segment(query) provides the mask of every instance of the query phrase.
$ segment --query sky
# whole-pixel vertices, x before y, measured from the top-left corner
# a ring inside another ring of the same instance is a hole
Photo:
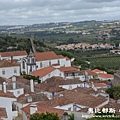
[[[120,0],[0,0],[0,25],[26,25],[43,23],[56,22],[76,22],[88,20],[120,20]]]

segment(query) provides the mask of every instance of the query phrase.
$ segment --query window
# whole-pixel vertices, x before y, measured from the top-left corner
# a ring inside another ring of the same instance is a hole
[[[49,66],[51,66],[51,61],[49,61]]]
[[[32,57],[32,63],[36,62],[35,61],[34,57],[33,59]]]
[[[71,111],[71,107],[67,109],[69,110],[70,111]]]
[[[17,91],[17,94],[20,94],[20,91]]]
[[[14,73],[17,73],[17,71],[18,70],[14,69]]]
[[[58,64],[60,64],[60,61],[58,59]]]
[[[5,70],[2,70],[2,75],[5,75]]]
[[[61,76],[61,73],[58,75]]]
[[[42,68],[42,62],[40,62],[40,68]]]
[[[23,69],[25,69],[25,61],[23,61]]]

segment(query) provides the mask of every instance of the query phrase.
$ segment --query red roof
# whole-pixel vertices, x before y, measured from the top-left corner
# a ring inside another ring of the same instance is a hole
[[[105,78],[114,78],[114,75],[110,74],[99,73],[98,76],[98,77]]]
[[[58,55],[59,58],[66,58],[62,55]]]
[[[59,117],[63,115],[64,114],[64,110],[54,108],[49,106],[50,107],[44,106],[42,104],[42,106],[38,104],[37,107],[37,112],[35,113],[47,113],[45,112],[53,113],[57,113]],[[30,115],[30,105],[25,106],[27,107],[22,108],[22,110],[26,113]]]
[[[50,66],[51,67],[48,67],[41,69],[31,72],[31,74],[37,76],[42,77],[50,73],[55,70],[55,68]]]
[[[107,84],[103,83],[94,83],[94,86],[97,87],[105,87],[106,86],[107,88]],[[92,86],[91,82],[90,85],[91,86]]]
[[[8,60],[1,60],[0,63],[0,68],[5,67],[7,67],[18,66],[20,65],[15,62],[12,62]]]
[[[0,108],[0,120],[4,120],[1,118],[7,118],[7,116],[6,109],[4,108]]]
[[[10,52],[0,52],[1,57],[5,57],[16,56],[20,56],[27,55],[26,51],[14,51]]]
[[[66,60],[70,60],[70,58],[66,57]]]
[[[3,93],[5,92],[4,91],[0,90],[0,97],[4,97],[11,98],[17,98],[10,92]]]
[[[52,51],[48,52],[44,52],[40,53],[39,51],[39,53],[35,53],[36,61],[50,60],[55,59],[59,59],[58,55],[57,55]]]
[[[60,71],[64,72],[75,71],[79,71],[75,68],[73,67],[63,67],[59,68]]]
[[[103,71],[98,69],[94,69],[94,70],[91,71],[96,73],[99,72],[105,72]]]

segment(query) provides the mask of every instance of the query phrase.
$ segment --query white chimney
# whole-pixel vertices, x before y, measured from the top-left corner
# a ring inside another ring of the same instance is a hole
[[[6,82],[3,82],[3,90],[5,94],[6,92]]]
[[[13,75],[12,80],[13,89],[16,89],[16,76],[14,76]]]
[[[34,86],[33,79],[31,79],[30,82],[30,86],[31,92],[34,92]]]
[[[37,105],[35,104],[31,104],[30,107],[30,115],[36,113],[37,111]]]

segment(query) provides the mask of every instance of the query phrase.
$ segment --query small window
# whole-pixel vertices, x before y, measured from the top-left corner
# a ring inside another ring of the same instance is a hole
[[[49,61],[49,66],[51,66],[51,61]]]
[[[42,68],[42,62],[40,62],[40,68]]]
[[[3,70],[2,73],[2,75],[5,75],[5,70]]]
[[[20,91],[17,91],[17,94],[20,94]]]
[[[33,59],[32,57],[32,63],[36,62],[35,61],[34,57]]]
[[[71,111],[71,107],[67,109],[69,110],[70,111]]]
[[[17,71],[18,70],[14,69],[14,73],[17,73]]]

